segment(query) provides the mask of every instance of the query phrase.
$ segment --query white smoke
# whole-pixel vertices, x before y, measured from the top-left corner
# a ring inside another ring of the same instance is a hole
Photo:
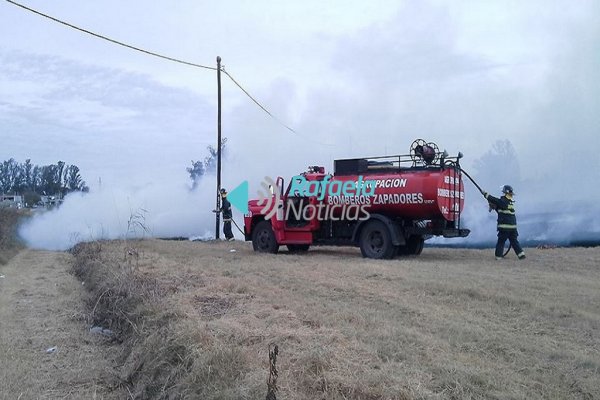
[[[90,241],[102,239],[124,239],[148,237],[211,237],[214,233],[214,214],[210,211],[215,208],[214,182],[209,176],[201,180],[197,188],[191,192],[188,183],[181,179],[164,182],[151,183],[137,188],[133,187],[115,186],[108,184],[94,188],[88,193],[73,193],[68,195],[61,206],[53,210],[37,214],[20,228],[20,235],[30,247],[57,250],[65,250],[82,241]]]
[[[553,244],[566,245],[582,243],[600,243],[600,219],[599,206],[579,193],[565,191],[563,184],[548,185],[548,181],[521,180],[520,162],[510,141],[497,141],[491,148],[473,163],[474,167],[470,174],[483,189],[496,197],[502,196],[501,190],[503,185],[510,184],[515,191],[514,199],[520,240],[528,244]],[[473,231],[468,238],[449,241],[437,241],[446,244],[456,243],[472,245],[489,245],[495,243],[497,213],[489,210],[488,203],[467,177],[463,175],[463,181],[465,185],[466,199],[462,222],[465,228],[469,228]],[[564,172],[559,172],[557,176],[564,176]]]

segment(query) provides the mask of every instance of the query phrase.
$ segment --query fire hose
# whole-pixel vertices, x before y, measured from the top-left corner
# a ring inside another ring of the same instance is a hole
[[[465,170],[459,167],[461,172],[469,179],[480,192],[484,197],[486,193],[476,182]],[[510,242],[509,245],[506,251],[504,252],[503,257],[505,257],[510,251],[512,246],[511,246]],[[489,210],[490,212],[492,211],[492,207],[491,206]]]
[[[460,170],[474,185],[480,192],[483,195],[485,195],[485,192],[476,182],[464,169],[460,168]]]
[[[244,231],[242,230],[233,218],[230,219],[238,230],[242,235],[245,235]],[[216,213],[220,213],[222,211],[218,210],[212,210],[212,212]]]
[[[240,228],[234,219],[232,218],[231,220],[236,227],[242,235],[245,235],[244,231]]]

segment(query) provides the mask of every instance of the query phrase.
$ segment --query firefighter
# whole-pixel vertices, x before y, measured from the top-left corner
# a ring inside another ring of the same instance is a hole
[[[231,223],[232,221],[232,215],[231,204],[227,198],[227,192],[225,188],[221,188],[220,193],[222,201],[221,203],[221,207],[219,211],[222,212],[223,220],[223,232],[227,241],[233,241],[234,237],[232,231]]]
[[[495,209],[498,215],[497,224],[498,238],[495,251],[496,260],[500,260],[504,258],[503,253],[505,242],[508,239],[512,247],[517,255],[518,259],[526,259],[525,254],[518,241],[518,235],[516,217],[513,198],[514,194],[513,189],[510,185],[504,185],[502,189],[503,196],[499,198],[490,195],[486,192],[483,193],[484,197],[487,199],[491,209]]]

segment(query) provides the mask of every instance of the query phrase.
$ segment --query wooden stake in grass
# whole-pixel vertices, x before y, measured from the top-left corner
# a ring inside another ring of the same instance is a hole
[[[266,400],[276,400],[277,384],[278,370],[277,372],[276,364],[278,353],[278,346],[275,344],[270,344],[269,347],[270,374],[267,382],[268,390]]]

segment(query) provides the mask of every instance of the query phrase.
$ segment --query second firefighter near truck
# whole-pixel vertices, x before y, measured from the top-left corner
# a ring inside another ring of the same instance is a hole
[[[223,217],[223,232],[227,241],[233,241],[234,237],[232,231],[231,222],[232,224],[232,213],[231,204],[227,198],[227,192],[225,188],[220,188],[221,202],[221,208],[218,210],[213,210],[213,212],[221,212]]]

